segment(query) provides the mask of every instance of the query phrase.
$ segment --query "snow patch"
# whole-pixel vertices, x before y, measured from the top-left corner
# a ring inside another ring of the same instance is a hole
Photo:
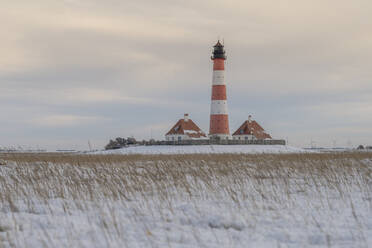
[[[283,153],[301,153],[308,152],[303,149],[284,145],[182,145],[173,145],[175,146],[167,145],[157,145],[153,146],[140,146],[128,147],[115,150],[110,150],[94,152],[94,154],[222,154],[226,153],[233,154],[255,154],[268,153],[272,154]]]

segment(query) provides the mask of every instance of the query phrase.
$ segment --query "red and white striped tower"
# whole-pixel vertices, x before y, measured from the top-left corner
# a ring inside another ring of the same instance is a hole
[[[224,139],[230,139],[227,102],[225,78],[224,73],[224,65],[226,58],[225,53],[224,46],[218,41],[213,50],[213,54],[211,58],[213,61],[213,69],[212,92],[211,103],[210,124],[209,137],[213,139],[213,138]]]

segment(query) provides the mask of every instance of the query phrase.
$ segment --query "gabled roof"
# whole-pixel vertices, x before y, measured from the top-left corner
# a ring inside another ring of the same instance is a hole
[[[175,135],[179,134],[183,135],[187,135],[191,138],[196,138],[207,137],[205,133],[190,119],[186,120],[184,119],[180,119],[169,131],[166,135]]]
[[[252,135],[256,137],[258,139],[271,139],[272,137],[267,133],[265,131],[256,121],[252,120],[247,120],[233,133],[233,137],[235,135]]]

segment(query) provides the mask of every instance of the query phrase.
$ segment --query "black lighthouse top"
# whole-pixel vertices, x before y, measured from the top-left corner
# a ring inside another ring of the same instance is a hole
[[[222,59],[226,60],[225,50],[224,49],[224,45],[221,44],[219,40],[218,41],[215,46],[214,44],[213,54],[211,58],[212,60],[215,59]]]

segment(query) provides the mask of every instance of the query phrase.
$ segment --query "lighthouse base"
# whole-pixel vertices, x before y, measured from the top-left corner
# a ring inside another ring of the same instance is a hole
[[[212,140],[231,140],[232,138],[233,137],[229,134],[209,134],[209,139]]]

